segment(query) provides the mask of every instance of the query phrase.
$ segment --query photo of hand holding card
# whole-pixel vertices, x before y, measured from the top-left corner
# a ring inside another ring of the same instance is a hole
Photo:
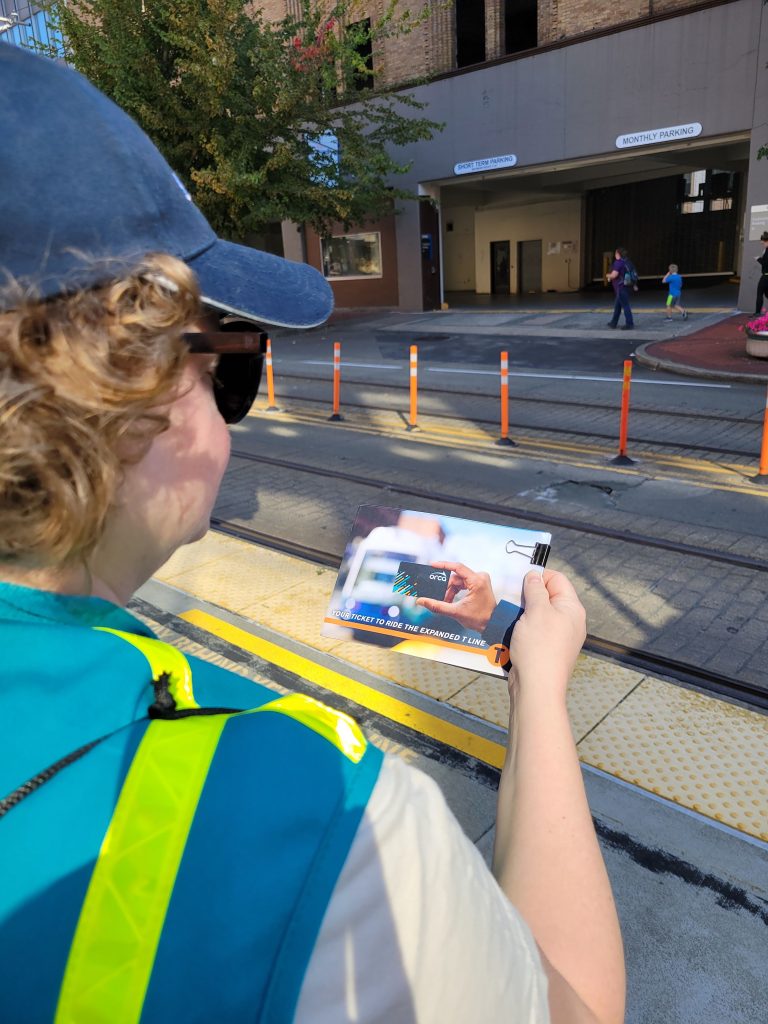
[[[479,522],[430,513],[379,506],[359,506],[323,627],[323,634],[383,646],[405,653],[494,675],[503,675],[508,663],[508,645],[514,625],[522,613],[522,583],[527,572],[543,569],[549,554],[551,535],[546,532]]]

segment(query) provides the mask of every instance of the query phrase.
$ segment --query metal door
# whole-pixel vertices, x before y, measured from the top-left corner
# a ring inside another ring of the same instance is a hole
[[[506,241],[490,242],[491,254],[491,294],[508,295],[510,291],[510,242]]]
[[[542,289],[542,242],[540,239],[518,242],[518,272],[519,292],[523,294],[540,293]]]

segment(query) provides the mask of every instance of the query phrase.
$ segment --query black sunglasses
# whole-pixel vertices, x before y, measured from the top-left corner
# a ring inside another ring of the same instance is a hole
[[[217,407],[226,423],[233,424],[240,422],[251,408],[259,389],[268,335],[252,322],[230,315],[219,315],[218,330],[184,333],[182,337],[192,353],[213,353],[219,355],[214,381],[214,395]]]

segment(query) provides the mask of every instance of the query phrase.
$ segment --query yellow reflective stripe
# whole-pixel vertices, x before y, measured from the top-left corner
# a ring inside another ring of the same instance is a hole
[[[130,1024],[139,1020],[175,878],[206,776],[228,715],[192,717],[172,722],[152,722],[147,729],[128,772],[98,858],[80,914],[63,979],[55,1020],[56,1024]]]
[[[342,712],[337,711],[308,696],[300,694],[289,694],[255,709],[254,712],[269,711],[280,713],[292,718],[314,731],[337,748],[345,756],[354,763],[358,763],[365,753],[367,742],[362,730],[354,719]]]
[[[96,626],[96,630],[114,635],[126,641],[139,650],[149,662],[153,679],[157,679],[164,671],[169,677],[169,692],[175,701],[177,709],[190,709],[199,707],[193,693],[191,668],[187,659],[181,651],[162,641],[111,628]]]

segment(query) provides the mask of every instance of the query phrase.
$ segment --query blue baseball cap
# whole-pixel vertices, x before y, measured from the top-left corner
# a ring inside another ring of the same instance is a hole
[[[159,252],[178,256],[196,272],[205,305],[266,324],[298,328],[314,327],[326,321],[333,307],[333,295],[327,280],[310,266],[218,238],[176,174],[137,123],[79,74],[61,63],[0,42],[0,272],[29,286],[43,299],[102,284],[137,266],[147,254]],[[0,310],[13,299],[0,297]]]

